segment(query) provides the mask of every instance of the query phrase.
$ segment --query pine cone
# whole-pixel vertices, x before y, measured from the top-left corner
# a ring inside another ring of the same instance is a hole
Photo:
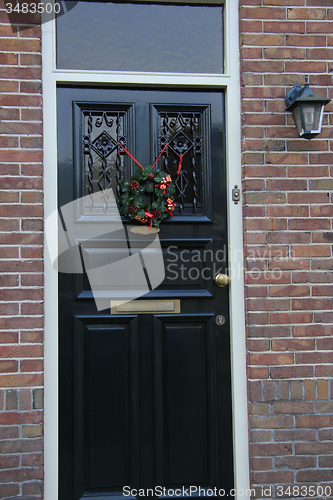
[[[135,180],[133,180],[130,182],[130,186],[129,186],[131,190],[134,190],[139,188],[139,182]]]
[[[132,202],[129,206],[129,211],[133,213],[137,213],[138,209]]]
[[[155,209],[151,210],[151,215],[152,213],[153,217],[157,219],[161,217],[161,212],[159,210]]]
[[[155,180],[156,175],[153,173],[149,173],[148,176],[148,180],[152,182]]]

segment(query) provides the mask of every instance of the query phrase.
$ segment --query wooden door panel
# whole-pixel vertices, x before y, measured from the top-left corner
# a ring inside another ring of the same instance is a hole
[[[163,145],[168,141],[169,145],[158,166],[170,173],[177,186],[177,209],[173,218],[162,223],[159,235],[166,275],[161,285],[145,294],[144,299],[180,299],[180,314],[111,315],[109,310],[97,311],[86,274],[59,275],[59,403],[60,407],[59,448],[59,500],[100,499],[123,498],[122,489],[124,485],[139,488],[195,486],[229,488],[233,486],[228,290],[214,286],[214,276],[227,268],[226,186],[225,173],[223,95],[219,93],[60,87],[58,91],[59,206],[110,186],[119,196],[119,180],[132,174],[133,162],[117,146],[117,141],[123,143],[141,163],[152,163]],[[115,206],[83,204],[78,200],[75,224],[105,223],[105,233],[81,246],[89,261],[100,262],[100,257],[121,259],[130,247],[134,253],[145,244],[144,237],[112,234],[109,224],[116,219]],[[102,291],[106,304],[118,294],[111,287]],[[223,314],[227,320],[223,326],[216,326],[216,314]],[[181,176],[176,172],[183,153]],[[134,223],[122,217],[125,228]]]

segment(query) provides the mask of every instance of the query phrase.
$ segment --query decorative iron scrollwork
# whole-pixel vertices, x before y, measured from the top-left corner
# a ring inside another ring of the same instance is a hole
[[[86,110],[82,111],[83,128],[82,147],[85,177],[85,186],[89,195],[99,190],[103,191],[112,187],[119,198],[120,192],[119,183],[120,183],[124,166],[124,161],[123,152],[117,143],[119,143],[126,147],[127,140],[126,119],[126,111]],[[104,204],[103,209],[105,213],[108,208],[107,204],[108,200],[104,198]]]
[[[196,214],[197,212],[199,203],[203,204],[200,198],[200,189],[198,177],[198,171],[201,167],[203,146],[202,127],[202,116],[200,112],[192,112],[188,111],[180,112],[167,112],[159,111],[160,122],[159,141],[159,148],[162,149],[168,142],[168,146],[163,155],[164,161],[163,168],[172,178],[175,183],[177,191],[176,201],[180,213],[184,215]],[[178,166],[182,157],[182,167],[179,172]]]

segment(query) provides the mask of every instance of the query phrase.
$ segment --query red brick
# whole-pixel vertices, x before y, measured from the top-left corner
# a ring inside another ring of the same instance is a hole
[[[310,61],[312,62],[302,61],[287,61],[286,64],[286,71],[289,72],[299,72],[303,71],[304,72],[321,73],[325,72],[326,68],[326,62],[316,62]]]
[[[250,417],[250,424],[251,428],[268,429],[278,429],[293,428],[293,416],[289,415],[277,415],[273,416],[269,415],[270,416],[254,416]]]
[[[7,481],[21,481],[41,478],[43,477],[43,473],[42,469],[25,469],[21,468],[16,470],[12,469],[8,471],[0,471],[0,478],[2,482],[5,479]],[[23,441],[24,444],[23,449],[28,449],[33,448],[37,449],[39,444],[37,440],[26,440],[26,442]],[[8,446],[9,442],[6,443]]]
[[[251,311],[268,311],[289,310],[290,308],[290,303],[289,299],[259,299],[253,298],[246,301],[247,310]]]
[[[22,227],[22,231],[37,231],[39,232],[43,230],[43,220],[41,219],[22,219],[21,221]]]
[[[249,218],[244,220],[244,230],[253,230],[251,231],[261,230],[278,231],[287,229],[287,221],[280,219],[276,219],[272,217],[267,219],[251,219]],[[255,197],[253,197],[249,200],[256,204]]]
[[[309,428],[332,427],[333,419],[333,415],[306,415],[304,416],[296,416],[296,427]],[[325,448],[325,443],[316,443],[316,451],[310,452],[308,454],[326,453],[322,449]],[[333,443],[330,443],[330,446],[333,446]],[[332,454],[332,451],[327,452]],[[295,452],[298,454],[303,454],[299,453]]]
[[[261,382],[253,381],[249,381],[249,386],[248,384],[249,389],[249,393],[250,401],[255,402],[253,401],[260,402],[262,398],[262,389]]]
[[[327,326],[319,324],[320,325],[307,325],[293,326],[293,336],[298,337],[304,337],[311,336],[309,337],[317,336],[321,337],[324,336],[328,336],[332,335],[333,331],[333,327],[331,326]]]
[[[267,379],[268,377],[269,371],[267,367],[250,367],[249,370],[249,378],[252,379]]]
[[[289,285],[285,286],[281,285],[283,286],[270,286],[269,289],[269,295],[272,297],[286,297],[305,296],[310,295],[310,288],[309,286],[295,285]]]
[[[254,472],[252,475],[253,484],[266,484],[268,485],[286,483],[291,483],[293,480],[293,475],[292,471],[276,471],[275,470],[268,472]]]
[[[0,150],[1,157],[7,162],[37,162],[42,161],[42,153],[39,151],[34,152],[36,151],[5,150]],[[1,132],[1,128],[2,128],[0,123],[0,134]]]
[[[311,323],[312,321],[312,313],[308,312],[279,312],[275,313],[270,313],[270,319],[272,324],[278,324],[276,323],[282,324],[307,323]]]
[[[318,259],[312,261],[312,269],[326,270],[331,269],[333,268],[333,260],[331,259],[326,259],[324,260]]]
[[[264,32],[269,33],[305,33],[305,22],[297,22],[289,21],[285,22],[269,21],[264,21]],[[276,44],[284,46],[284,40],[282,43]]]
[[[248,20],[242,19],[240,22],[240,31],[243,32],[261,32],[262,30],[262,22],[259,20]]]
[[[315,243],[326,243],[328,242],[333,243],[333,233],[331,232],[324,232],[318,233],[320,232],[316,233],[312,233],[312,241]]]
[[[42,453],[26,453],[22,455],[22,466],[31,467],[31,466],[35,467],[42,466],[43,464],[43,457]]]
[[[309,159],[310,165],[320,165],[324,164],[325,165],[329,165],[333,163],[333,153],[309,153]],[[333,22],[332,25],[333,27]]]
[[[28,109],[22,109],[21,112],[21,117],[22,121],[41,121],[42,117],[41,110],[38,108],[30,108]]]
[[[316,402],[315,406],[315,410],[316,414],[320,414],[325,413],[332,414],[333,412],[333,402],[331,401],[322,401],[320,402]],[[320,381],[323,382],[328,382],[326,381]]]
[[[255,287],[248,287],[245,289],[246,297],[246,298],[263,297],[267,297],[267,287],[263,286],[257,286]]]
[[[333,23],[327,22],[307,22],[306,25],[306,32],[309,33],[315,33],[313,34],[322,33],[332,33],[333,31]]]
[[[291,429],[286,430],[275,430],[274,436],[276,441],[316,441],[316,435],[315,431],[306,429],[296,429],[298,430]],[[292,461],[298,462],[295,464],[294,462],[293,467],[298,468],[303,468],[310,467],[314,466],[315,462],[315,458],[313,457],[302,458],[296,457],[291,457],[287,458],[283,457],[279,463],[277,459],[274,464],[281,466],[290,466]]]
[[[288,8],[287,11],[287,18],[290,19],[298,19],[311,20],[315,19],[320,20],[325,20],[326,18],[326,10],[323,8],[311,8],[308,7],[304,8]]]
[[[14,373],[18,372],[18,361],[14,360],[5,360],[1,359],[0,362],[0,373],[9,373],[14,372]]]
[[[291,250],[293,257],[297,258],[298,257],[323,257],[321,256],[330,257],[331,255],[331,246],[329,245],[317,245],[311,244],[313,245],[299,245],[301,246],[293,245],[291,249]]]
[[[268,48],[264,48],[264,58],[267,59],[305,59],[305,49],[293,48],[270,47]]]
[[[247,285],[254,284],[269,284],[286,283],[290,283],[291,279],[290,273],[288,273],[278,272],[280,273],[268,272],[267,271],[261,274],[256,273],[254,274],[246,273],[245,277]]]
[[[288,193],[288,203],[295,204],[299,204],[304,205],[305,203],[309,203],[313,204],[318,203],[327,203],[328,199],[326,193],[316,192],[296,192],[292,193]]]
[[[294,167],[289,167],[288,170],[288,177],[308,177],[312,178],[313,176],[313,170],[311,166],[296,166]],[[316,166],[316,177],[326,177],[329,175],[328,168],[327,166],[323,167]]]
[[[244,193],[244,200],[246,204],[264,204],[285,203],[286,201],[286,194],[281,192],[277,193],[272,192],[268,193],[256,192],[258,193]]]
[[[26,149],[42,149],[42,138],[40,137],[20,137],[20,147]]]
[[[38,344],[38,343],[42,344],[44,339],[43,334],[43,332],[26,332],[22,331],[20,334],[20,342],[23,343],[33,343]]]
[[[42,498],[43,488],[43,484],[40,480],[39,482],[28,482],[24,484],[23,483],[22,491],[23,495],[34,495],[33,498]]]
[[[7,498],[18,495],[19,493],[19,485],[17,484],[0,484],[0,497],[3,498]]]
[[[270,7],[257,7],[255,8],[251,7],[247,8],[243,6],[240,11],[242,19],[285,19],[286,17],[285,9],[277,7],[276,8]]]
[[[264,325],[266,326],[249,326],[248,329],[248,336],[251,337],[286,337],[290,336],[290,327],[288,326]]]
[[[297,414],[310,413],[314,413],[314,407],[313,403],[305,402],[277,402],[272,405],[272,414]]]
[[[281,365],[292,364],[294,360],[294,357],[292,353],[279,354],[275,353],[263,353],[259,354],[249,354],[249,365]]]
[[[315,343],[314,339],[307,339],[303,340],[297,339],[283,339],[279,340],[272,340],[272,350],[275,351],[308,350],[315,350]]]
[[[319,467],[322,468],[333,468],[333,456],[321,456],[323,457],[319,457],[318,462]]]
[[[1,469],[17,468],[19,465],[19,457],[17,456],[9,455],[7,456],[1,456],[0,459],[0,465]],[[1,493],[1,489],[0,491]]]
[[[20,371],[23,372],[42,372],[43,370],[43,361],[41,360],[36,360],[30,359],[32,360],[24,360],[20,362]]]
[[[254,403],[250,405],[250,414],[253,415],[268,415],[270,411],[270,407],[268,404],[264,403]]]
[[[0,342],[1,344],[12,343],[17,343],[18,341],[18,333],[16,332],[1,332],[0,335]]]
[[[331,310],[333,305],[333,299],[331,298],[320,299],[320,298],[304,298],[300,299],[292,299],[292,309],[295,310],[324,310],[326,309]]]
[[[289,221],[289,229],[292,230],[311,230],[330,229],[330,221],[326,219],[320,219],[311,218],[307,219],[297,219],[299,220],[291,219]]]
[[[302,482],[308,482],[313,481],[317,482],[328,481],[332,481],[333,479],[333,471],[323,470],[307,470],[305,471],[299,471],[297,474],[297,481]]]
[[[243,33],[241,39],[243,45],[255,46],[257,45],[262,47],[273,46],[279,46],[284,45],[284,35],[278,34],[269,34],[265,33],[257,34],[249,34]],[[276,23],[279,24],[281,23]]]
[[[326,46],[326,37],[324,36],[299,35],[291,35],[287,34],[286,37],[286,45],[289,46],[302,47],[300,46],[307,47],[313,47],[317,46],[324,47]]]
[[[285,125],[285,116],[271,113],[248,113],[243,115],[242,120],[243,125],[275,125],[273,126],[280,125]],[[246,164],[247,163],[245,155],[243,158]],[[248,71],[253,71],[253,68],[249,68]],[[267,163],[274,163],[271,161],[267,160]],[[252,66],[255,66],[255,63],[252,63]],[[258,153],[254,153],[252,154],[258,155]],[[267,152],[266,158],[268,154]]]
[[[271,270],[275,269],[275,272],[278,272],[279,268],[281,270],[292,270],[309,269],[310,265],[309,267],[310,262],[306,259],[298,260],[293,257],[294,258],[286,259],[278,259],[270,261],[268,266],[270,271]]]
[[[325,365],[321,366],[316,366],[315,369],[315,376],[317,377],[321,377],[332,378],[333,376],[333,366],[331,365]]]
[[[286,175],[286,167],[279,167],[267,165],[268,166],[252,166],[246,167],[243,169],[246,177],[285,177]]]
[[[291,457],[289,456],[285,456],[280,458],[275,459],[275,466],[277,467],[295,469],[312,468],[316,467],[316,461],[315,457],[309,457],[295,456]]]
[[[333,206],[331,205],[317,205],[319,206],[314,206],[310,207],[310,213],[312,217],[332,217],[333,215]],[[323,193],[324,197],[326,196],[326,200],[328,201],[327,198],[326,193]]]
[[[251,452],[252,456],[271,456],[292,455],[292,445],[289,443],[269,443],[271,444],[264,443],[259,444],[251,445]]]
[[[270,369],[271,377],[275,379],[303,378],[304,377],[313,377],[314,373],[313,367],[309,366],[272,366]]]
[[[16,317],[10,318],[0,318],[0,329],[29,329],[43,328],[44,324],[42,318],[24,317]]]
[[[301,142],[298,140],[288,140],[286,144],[287,144],[287,150],[290,151],[318,151],[316,150],[324,151],[328,151],[329,147],[328,141],[318,140],[309,141],[305,142],[305,141]]]
[[[250,460],[251,466],[251,470],[255,471],[258,470],[258,471],[271,470],[272,468],[272,458],[265,458],[259,457],[261,458],[255,458],[251,457]]]
[[[318,351],[319,350],[328,350],[333,351],[333,338],[326,338],[322,339],[317,339],[316,343]]]

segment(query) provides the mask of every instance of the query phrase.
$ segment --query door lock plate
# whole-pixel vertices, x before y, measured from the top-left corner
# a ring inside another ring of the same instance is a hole
[[[235,185],[233,190],[232,191],[232,199],[236,205],[240,200],[240,188],[239,190],[238,185]]]

